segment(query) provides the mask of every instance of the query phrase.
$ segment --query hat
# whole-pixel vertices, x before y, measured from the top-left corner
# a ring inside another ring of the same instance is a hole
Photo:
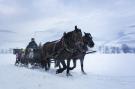
[[[31,41],[34,41],[36,39],[32,38],[31,37]]]

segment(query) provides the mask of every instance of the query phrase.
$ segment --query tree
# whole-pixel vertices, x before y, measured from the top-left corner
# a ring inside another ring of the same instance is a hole
[[[119,53],[120,53],[120,48],[118,47],[116,47],[116,52]]]
[[[127,44],[122,44],[122,49],[124,53],[130,53],[130,49]]]
[[[104,49],[105,53],[109,53],[109,47],[107,46],[105,46],[105,51]]]

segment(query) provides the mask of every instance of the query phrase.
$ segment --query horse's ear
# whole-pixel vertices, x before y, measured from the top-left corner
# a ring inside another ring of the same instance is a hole
[[[84,34],[86,35],[85,31]]]

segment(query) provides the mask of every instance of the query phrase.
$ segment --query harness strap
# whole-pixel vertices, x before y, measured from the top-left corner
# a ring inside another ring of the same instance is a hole
[[[73,53],[74,49],[68,49],[67,44],[66,45],[63,39],[62,41],[63,46],[64,44],[64,48],[67,52],[72,53]]]

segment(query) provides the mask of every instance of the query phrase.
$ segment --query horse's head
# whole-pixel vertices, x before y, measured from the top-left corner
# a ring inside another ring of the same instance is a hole
[[[95,46],[93,39],[92,41],[92,37],[90,33],[85,33],[84,31],[85,36],[83,38],[84,44],[89,46],[90,48],[94,47],[94,44]]]

